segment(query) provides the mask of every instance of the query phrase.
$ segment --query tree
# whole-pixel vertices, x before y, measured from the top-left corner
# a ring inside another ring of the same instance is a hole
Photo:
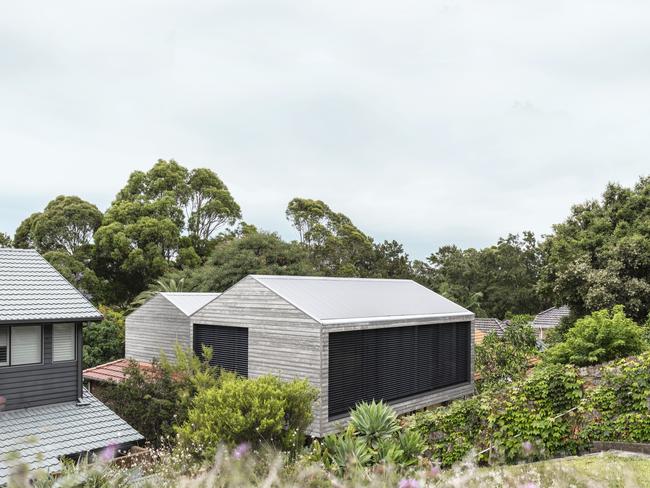
[[[91,269],[81,260],[76,258],[64,251],[51,251],[44,254],[43,256],[63,277],[80,291],[87,298],[95,303],[100,303],[103,298],[105,289],[107,285],[98,278],[92,269]]]
[[[626,316],[622,305],[617,305],[611,309],[600,310],[578,320],[574,326],[567,331],[563,342],[557,343],[547,350],[545,354],[545,360],[556,363],[567,363],[582,366],[600,363],[623,357],[640,353],[647,347],[644,337],[644,330],[631,319]]]
[[[71,255],[75,255],[81,248],[92,243],[93,234],[100,224],[102,219],[102,214],[96,206],[76,196],[65,196],[61,195],[48,203],[43,212],[35,213],[23,221],[16,231],[16,245],[20,247],[33,247],[41,253],[52,251],[64,251]]]
[[[83,363],[86,368],[116,360],[124,357],[125,337],[125,318],[123,313],[116,311],[104,306],[100,306],[99,309],[105,319],[98,323],[93,323],[83,328]]]
[[[518,313],[536,313],[547,304],[538,294],[536,287],[542,261],[540,252],[534,234],[525,231],[523,237],[511,234],[499,240],[496,245],[479,250],[471,248],[463,250],[454,245],[443,246],[428,258],[427,263],[419,262],[414,263],[415,274],[419,281],[449,298],[469,308],[477,314],[493,317],[502,318],[509,312]]]
[[[6,248],[13,247],[13,242],[10,236],[4,233],[0,232],[0,248]]]
[[[240,209],[221,180],[211,170],[202,168],[190,171],[173,160],[167,161],[159,160],[148,172],[136,171],[131,174],[126,185],[117,195],[95,235],[96,252],[95,261],[97,274],[115,284],[110,299],[112,303],[128,303],[151,283],[167,272],[180,268],[197,266],[207,255],[212,246],[211,241],[216,231],[227,224],[233,224],[241,215]]]
[[[185,278],[176,279],[172,277],[164,277],[157,280],[144,291],[142,292],[131,302],[130,309],[133,310],[142,305],[158,293],[163,292],[174,292],[174,293],[190,291],[185,286]]]
[[[569,216],[565,221],[554,226],[554,233],[545,240],[541,247],[545,263],[541,270],[539,290],[554,303],[566,303],[578,317],[619,304],[624,305],[627,313],[638,322],[644,321],[650,311],[650,302],[647,298],[650,294],[650,235],[647,222],[650,218],[650,177],[641,178],[632,189],[609,183],[600,200],[592,200],[573,207]]]
[[[198,268],[172,274],[171,277],[185,278],[184,285],[185,289],[218,292],[223,291],[249,274],[304,275],[313,275],[317,273],[310,263],[305,249],[299,243],[286,243],[277,234],[259,231],[253,226],[243,224],[239,233],[223,239],[216,246],[205,264]]]
[[[313,264],[322,274],[344,276],[369,276],[372,272],[374,253],[373,240],[356,227],[348,217],[341,213],[334,212],[329,206],[320,200],[295,198],[289,202],[285,213],[287,218],[300,234],[300,241],[307,249]]]
[[[402,279],[409,279],[413,277],[413,270],[408,255],[404,250],[403,245],[394,240],[392,241],[385,241],[380,244],[374,244],[374,256],[372,270],[372,275],[376,277]]]

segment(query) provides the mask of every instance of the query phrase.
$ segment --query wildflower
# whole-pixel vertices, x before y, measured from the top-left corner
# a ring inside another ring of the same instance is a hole
[[[529,454],[532,452],[533,448],[533,446],[531,442],[530,441],[526,441],[522,443],[522,447],[523,449],[525,454]]]
[[[439,465],[435,464],[437,465],[433,465],[430,470],[430,474],[432,477],[436,477],[437,476],[441,473],[441,469]]]
[[[100,452],[99,458],[101,462],[107,462],[111,460],[115,457],[117,450],[117,446],[113,443],[112,443]]]
[[[539,488],[539,487],[536,483],[530,482],[524,484],[519,486],[519,488]]]
[[[236,459],[241,459],[246,456],[246,454],[250,451],[251,447],[250,443],[245,442],[241,444],[236,447],[233,453],[233,457]]]
[[[420,484],[417,480],[410,478],[406,478],[408,479],[402,479],[399,483],[398,488],[420,488]]]

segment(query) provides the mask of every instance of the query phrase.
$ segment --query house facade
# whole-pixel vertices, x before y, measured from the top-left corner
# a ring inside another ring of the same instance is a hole
[[[0,249],[0,486],[5,482],[11,469],[9,458],[26,462],[33,468],[58,469],[61,458],[99,449],[117,442],[125,447],[143,438],[106,407],[84,391],[82,380],[82,353],[84,324],[102,319],[101,314],[41,256],[33,250],[11,249]],[[61,443],[59,436],[65,436],[67,443]],[[96,422],[100,419],[104,422],[99,427]]]
[[[213,348],[212,363],[251,378],[271,373],[287,380],[306,377],[320,394],[314,405],[314,420],[308,432],[319,437],[341,428],[349,418],[349,411],[360,401],[376,399],[388,401],[400,414],[468,395],[473,393],[473,313],[412,281],[346,278],[325,278],[251,275],[245,278],[190,315],[188,329],[182,319],[175,322],[186,342],[201,356],[203,344]],[[129,337],[147,341],[146,335],[134,330],[127,333],[127,352]],[[139,356],[134,359],[150,360],[152,358]],[[145,328],[153,330],[154,321]]]

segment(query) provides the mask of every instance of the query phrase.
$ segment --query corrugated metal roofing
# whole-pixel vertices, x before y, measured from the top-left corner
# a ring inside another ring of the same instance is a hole
[[[423,286],[411,280],[282,276],[250,275],[257,281],[305,313],[321,323],[328,324],[365,321],[392,320],[459,315],[473,317],[471,312]]]
[[[570,310],[568,306],[564,305],[563,306],[550,308],[538,314],[533,321],[532,325],[534,328],[549,329],[558,326],[562,318],[570,315]]]
[[[41,256],[33,249],[14,249],[0,248],[0,322],[87,320],[101,320],[102,316],[89,301],[64,278]]]
[[[61,467],[59,457],[92,451],[114,445],[118,445],[143,440],[142,436],[107,407],[85,390],[84,399],[88,401],[88,405],[80,406],[71,402],[0,412],[0,485],[6,483],[13,467],[18,463],[26,463],[31,470],[42,469],[56,473]]]
[[[222,294],[218,293],[185,292],[161,292],[162,297],[163,296],[171,303],[189,317],[201,308]]]

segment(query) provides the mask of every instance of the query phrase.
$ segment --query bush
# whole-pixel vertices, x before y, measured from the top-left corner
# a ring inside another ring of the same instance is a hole
[[[476,386],[479,391],[485,391],[490,389],[502,387],[504,385],[523,378],[528,368],[529,362],[534,354],[534,332],[533,336],[533,347],[531,347],[528,332],[532,332],[532,328],[527,325],[512,325],[506,328],[506,333],[512,326],[513,330],[508,336],[500,337],[495,333],[491,333],[484,337],[483,342],[475,346],[475,370],[477,374]]]
[[[122,312],[116,311],[104,306],[100,306],[99,309],[104,316],[104,320],[98,323],[93,323],[83,328],[83,363],[86,368],[94,366],[119,359],[124,357],[124,344],[125,318]]]
[[[180,444],[195,452],[197,456],[209,459],[213,457],[219,444],[234,445],[249,443],[255,446],[269,444],[279,449],[294,452],[304,444],[304,432],[312,420],[312,404],[317,397],[317,391],[305,380],[294,380],[286,383],[271,374],[253,379],[242,378],[230,373],[223,373],[219,386],[201,390],[193,400],[186,421],[177,430]]]
[[[419,432],[409,429],[402,429],[398,423],[395,411],[386,403],[373,401],[369,403],[363,402],[357,405],[351,412],[351,419],[348,428],[342,433],[329,435],[324,438],[322,445],[315,441],[312,453],[313,457],[324,462],[325,466],[340,473],[347,472],[359,468],[380,464],[398,465],[408,467],[417,464],[426,446],[424,441]]]
[[[578,320],[573,327],[566,332],[564,341],[556,344],[546,351],[545,359],[551,362],[577,365],[582,366],[606,362],[615,359],[640,353],[646,348],[643,329],[631,319],[625,316],[623,306],[618,305],[609,310],[600,310]]]

